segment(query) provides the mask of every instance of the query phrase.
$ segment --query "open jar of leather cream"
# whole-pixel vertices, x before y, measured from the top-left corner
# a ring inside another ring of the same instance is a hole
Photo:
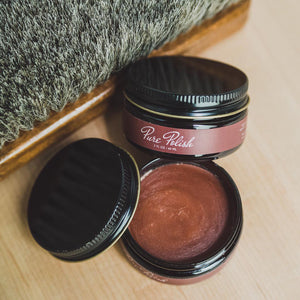
[[[132,264],[146,275],[158,281],[173,284],[184,284],[197,282],[219,270],[230,255],[240,236],[242,225],[242,208],[239,193],[235,184],[226,171],[212,162],[184,162],[167,160],[158,158],[142,168],[141,173],[141,185],[139,202],[133,219],[123,237],[124,250]]]
[[[214,61],[192,57],[174,56],[167,56],[140,60],[129,67],[127,74],[127,82],[124,93],[125,97],[124,114],[124,129],[127,139],[133,144],[149,151],[156,155],[181,159],[210,159],[219,158],[235,151],[242,143],[245,137],[249,99],[247,94],[248,84],[247,76],[240,70],[229,65]]]

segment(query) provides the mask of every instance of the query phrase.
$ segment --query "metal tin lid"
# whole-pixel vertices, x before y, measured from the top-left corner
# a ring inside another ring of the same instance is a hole
[[[54,156],[43,169],[35,183],[31,192],[28,208],[28,220],[31,233],[39,245],[55,256],[65,260],[76,261],[85,259],[104,251],[119,239],[129,224],[137,205],[139,193],[139,172],[135,161],[128,153],[108,142],[100,139],[90,138],[75,142],[67,146]]]
[[[125,95],[129,101],[141,108],[154,113],[170,116],[189,117],[204,117],[224,115],[246,108],[250,97],[247,96],[248,84],[248,80],[246,75],[240,70],[232,66],[219,62],[211,60],[193,57],[175,56],[167,56],[163,57],[155,57],[148,59],[143,59],[131,65],[128,70],[127,83],[125,90]]]

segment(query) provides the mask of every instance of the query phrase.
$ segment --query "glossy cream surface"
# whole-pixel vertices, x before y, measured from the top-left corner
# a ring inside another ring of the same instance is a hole
[[[210,248],[220,236],[225,226],[228,215],[228,203],[225,191],[221,183],[217,177],[208,171],[198,166],[182,163],[184,164],[170,164],[159,167],[149,172],[142,177],[140,198],[136,212],[132,221],[129,227],[129,231],[134,239],[142,248],[155,257],[167,261],[174,262],[178,262],[191,259],[201,254]]]

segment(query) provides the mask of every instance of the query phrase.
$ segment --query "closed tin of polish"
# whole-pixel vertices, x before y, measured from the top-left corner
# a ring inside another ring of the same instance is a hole
[[[247,94],[248,84],[247,76],[237,68],[215,61],[192,57],[173,56],[169,57],[157,57],[140,60],[129,67],[127,75],[127,82],[124,92],[125,99],[124,110],[124,131],[127,139],[135,145],[151,152],[155,155],[178,159],[214,159],[230,154],[240,147],[245,137],[249,99]]]

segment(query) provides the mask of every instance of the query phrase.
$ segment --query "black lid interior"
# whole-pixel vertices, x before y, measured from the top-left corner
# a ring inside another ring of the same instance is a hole
[[[127,84],[125,90],[126,94],[136,103],[141,106],[157,112],[190,116],[197,115],[202,116],[225,113],[238,109],[246,104],[248,100],[247,94],[248,84],[247,76],[240,70],[232,66],[215,61],[193,57],[177,56],[165,56],[163,57],[155,57],[148,59],[143,59],[131,65],[128,70]]]
[[[138,170],[134,161],[126,152],[106,141],[99,139],[84,139],[71,144],[63,149],[51,159],[42,171],[32,189],[28,209],[28,220],[30,229],[37,242],[44,248],[59,258],[70,260],[80,260],[94,255],[104,250],[118,239],[129,223],[137,203],[139,188],[139,179]]]

